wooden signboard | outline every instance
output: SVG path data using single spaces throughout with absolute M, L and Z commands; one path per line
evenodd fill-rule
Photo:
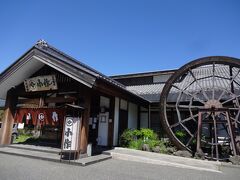
M 65 152 L 79 151 L 80 144 L 80 140 L 81 118 L 77 117 L 66 117 L 65 119 L 63 131 L 62 146 L 62 151 Z
M 51 90 L 58 90 L 57 83 L 55 75 L 48 75 L 46 76 L 39 76 L 24 80 L 25 91 L 28 92 L 44 91 Z

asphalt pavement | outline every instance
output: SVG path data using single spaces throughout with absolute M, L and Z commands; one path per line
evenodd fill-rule
M 238 168 L 224 167 L 223 166 L 222 173 L 214 172 L 210 172 L 180 168 L 167 166 L 163 166 L 143 163 L 112 159 L 84 167 L 77 166 L 58 163 L 34 159 L 32 159 L 10 155 L 0 154 L 0 180 L 69 180 L 114 180 L 173 180 L 171 179 L 178 180 L 240 180 L 240 171 Z

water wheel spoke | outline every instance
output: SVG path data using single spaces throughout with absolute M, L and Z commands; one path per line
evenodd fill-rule
M 237 76 L 238 76 L 240 72 L 240 68 L 236 74 L 234 74 L 236 75 L 230 78 L 230 82 L 228 83 L 227 88 L 230 87 L 231 87 L 231 85 L 234 81 Z M 218 99 L 219 102 L 221 100 L 223 96 L 226 92 L 223 90 L 221 94 Z
M 196 83 L 199 87 L 201 90 L 201 91 L 206 99 L 207 100 L 209 100 L 209 98 L 206 93 L 203 89 L 198 81 L 198 80 L 195 76 L 191 69 L 189 69 L 189 71 L 191 75 L 194 79 Z
M 213 62 L 213 72 L 212 85 L 212 99 L 215 99 L 215 62 Z
M 227 108 L 230 110 L 240 110 L 240 108 L 236 108 L 238 107 L 234 108 Z
M 177 85 L 172 85 L 173 87 L 177 89 L 181 92 L 193 98 L 204 105 L 205 103 L 206 102 L 202 100 L 197 97 L 186 90 L 183 90 L 176 86 Z
M 231 119 L 235 122 L 240 124 L 240 121 L 235 118 L 231 117 L 229 118 Z
M 181 122 L 183 123 L 193 119 L 199 116 L 197 115 L 199 114 L 195 114 L 195 115 L 189 117 L 182 120 Z
M 189 130 L 186 126 L 181 123 L 181 125 L 190 136 L 193 137 L 194 136 Z
M 189 145 L 195 137 L 195 135 L 191 137 L 186 144 L 186 146 L 190 146 Z
M 192 120 L 197 117 L 198 117 L 198 114 L 196 114 L 194 115 L 189 117 L 182 120 L 178 122 L 173 124 L 173 125 L 170 126 L 170 128 L 173 128 L 185 122 Z
M 227 80 L 231 80 L 231 79 L 226 77 L 215 75 L 215 79 L 216 78 Z
M 221 103 L 224 104 L 234 100 L 235 98 L 238 102 L 238 99 L 240 96 L 239 94 L 238 96 L 236 96 L 227 100 Z
M 179 108 L 187 109 L 191 108 L 189 109 L 202 109 L 205 107 L 203 106 L 188 105 L 178 105 Z
M 235 83 L 240 87 L 240 85 L 236 80 L 232 81 Z
M 178 122 L 172 125 L 170 125 L 170 128 L 174 128 L 180 125 L 181 123 L 182 122 Z

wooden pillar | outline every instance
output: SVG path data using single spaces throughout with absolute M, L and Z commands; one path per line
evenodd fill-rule
M 14 122 L 14 117 L 17 100 L 17 96 L 16 95 L 14 87 L 7 92 L 7 96 L 6 98 L 4 114 L 3 119 L 2 127 L 0 133 L 0 144 L 2 145 L 6 145 L 11 143 L 12 129 Z
M 79 133 L 81 134 L 80 141 L 80 145 L 81 153 L 86 153 L 87 151 L 88 140 L 89 124 L 90 113 L 91 103 L 91 94 L 88 92 L 84 93 L 84 108 L 85 108 L 83 113 L 82 120 L 81 132 Z
M 110 102 L 109 115 L 109 119 L 111 119 L 111 122 L 107 122 L 109 123 L 108 126 L 108 146 L 112 147 L 113 145 L 114 128 L 114 120 L 115 110 L 114 112 L 115 108 L 115 97 L 110 97 Z

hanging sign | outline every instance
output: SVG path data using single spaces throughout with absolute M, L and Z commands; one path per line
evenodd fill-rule
M 49 75 L 45 76 L 40 76 L 24 80 L 25 91 L 28 92 L 44 91 L 51 90 L 57 90 L 57 84 L 55 75 Z
M 78 151 L 79 146 L 80 130 L 80 123 L 81 119 L 78 117 L 66 117 L 65 119 L 63 135 L 62 150 L 65 151 Z

